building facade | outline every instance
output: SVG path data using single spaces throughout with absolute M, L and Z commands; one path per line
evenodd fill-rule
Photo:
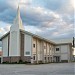
M 2 58 L 2 62 L 11 62 L 9 63 L 14 62 L 19 62 L 21 59 L 23 62 L 38 63 L 42 63 L 40 62 L 44 63 L 57 62 L 71 62 L 72 60 L 72 45 L 71 43 L 67 43 L 57 44 L 56 43 L 49 40 L 41 37 L 37 35 L 31 33 L 24 30 L 24 28 L 22 24 L 22 21 L 20 15 L 19 6 L 18 8 L 17 15 L 12 26 L 11 27 L 9 32 L 3 36 L 1 37 L 2 45 L 2 52 L 3 50 L 2 54 L 3 52 Z

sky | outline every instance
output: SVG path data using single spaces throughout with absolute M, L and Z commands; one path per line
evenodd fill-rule
M 75 0 L 0 0 L 0 37 L 10 30 L 10 26 L 13 25 L 13 22 L 17 13 L 17 8 L 19 3 L 20 8 L 21 16 L 23 23 L 24 26 L 26 31 L 28 31 L 41 36 L 49 39 L 57 39 L 55 40 L 62 39 L 71 39 L 74 35 L 75 37 L 74 32 L 75 27 L 74 24 L 75 17 L 74 15 L 75 11 L 74 13 L 75 7 L 74 2 Z M 0 44 L 1 46 L 1 42 Z

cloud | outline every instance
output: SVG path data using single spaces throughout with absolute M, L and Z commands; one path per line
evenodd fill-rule
M 7 33 L 10 29 L 10 25 L 5 26 L 7 27 L 1 27 L 0 30 L 0 37 Z
M 72 38 L 74 35 L 74 10 L 70 2 L 70 0 L 41 0 L 43 1 L 37 0 L 38 1 L 34 0 L 21 0 L 26 2 L 24 3 L 31 3 L 31 5 L 20 5 L 21 17 L 23 21 L 24 27 L 25 25 L 25 30 L 39 35 L 43 37 L 50 38 L 48 39 L 67 38 Z M 6 24 L 6 25 L 2 23 L 0 24 L 3 24 L 4 26 L 1 25 L 0 28 L 1 26 L 0 31 L 0 36 L 8 31 L 9 31 L 10 26 L 11 25 L 12 25 L 13 23 L 13 21 L 16 15 L 17 10 L 17 6 L 19 2 L 19 0 L 0 0 L 0 21 L 6 23 Z M 10 24 L 10 25 L 7 25 L 8 24 Z

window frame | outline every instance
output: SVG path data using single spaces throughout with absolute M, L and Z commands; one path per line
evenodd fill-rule
M 25 52 L 26 55 L 30 55 L 30 52 L 28 51 Z
M 35 44 L 33 44 L 33 48 L 35 48 Z
M 60 51 L 60 49 L 58 48 L 56 48 L 56 51 Z

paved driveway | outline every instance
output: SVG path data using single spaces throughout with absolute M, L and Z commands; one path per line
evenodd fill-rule
M 16 65 L 2 65 L 1 63 L 0 68 L 0 75 L 75 75 L 75 66 L 74 68 L 75 64 L 75 63 L 62 63 L 58 64 L 60 63 L 55 64 L 51 63 L 53 64 L 49 64 L 37 65 L 26 65 L 22 64 L 24 65 L 17 64 L 19 65 L 14 64 Z

